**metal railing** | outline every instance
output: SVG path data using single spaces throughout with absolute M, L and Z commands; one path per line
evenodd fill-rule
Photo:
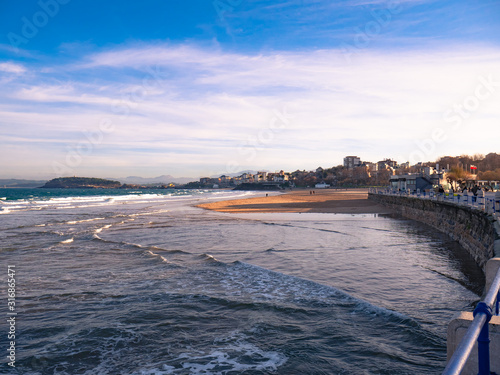
M 484 300 L 478 304 L 473 313 L 474 318 L 462 340 L 450 359 L 442 375 L 459 375 L 465 366 L 474 346 L 476 341 L 478 342 L 478 375 L 491 375 L 490 369 L 489 334 L 489 323 L 493 315 L 499 315 L 500 287 L 500 267 L 496 275 Z M 473 195 L 456 193 L 412 192 L 403 192 L 391 190 L 390 188 L 383 189 L 371 188 L 369 193 L 395 196 L 408 197 L 412 197 L 456 204 L 465 206 L 485 212 L 491 215 L 500 222 L 500 200 L 497 194 L 488 197 L 482 194 L 477 196 Z
M 478 304 L 474 311 L 474 318 L 467 331 L 451 358 L 442 375 L 459 375 L 463 369 L 473 349 L 476 339 L 478 343 L 478 375 L 490 375 L 490 356 L 489 345 L 490 341 L 489 336 L 489 322 L 493 315 L 493 307 L 495 315 L 499 315 L 500 285 L 500 269 L 499 269 L 491 286 L 484 300 Z
M 480 210 L 495 216 L 500 215 L 500 199 L 495 196 L 495 194 L 487 195 L 478 195 L 476 196 L 471 193 L 446 193 L 424 192 L 396 191 L 389 188 L 382 189 L 378 188 L 370 188 L 369 192 L 375 194 L 381 194 L 386 195 L 417 198 L 457 204 L 457 205 L 466 206 L 470 208 Z

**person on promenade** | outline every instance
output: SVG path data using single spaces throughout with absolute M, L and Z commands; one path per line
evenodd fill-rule
M 475 197 L 476 195 L 477 197 L 477 192 L 479 188 L 477 185 L 474 185 L 473 189 L 472 187 L 472 191 Z

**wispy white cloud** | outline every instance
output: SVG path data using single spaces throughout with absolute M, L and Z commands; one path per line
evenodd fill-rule
M 244 168 L 287 169 L 325 167 L 340 163 L 345 153 L 354 153 L 372 161 L 387 156 L 395 156 L 406 161 L 417 140 L 427 138 L 437 126 L 448 131 L 450 141 L 458 137 L 443 120 L 443 113 L 474 93 L 479 77 L 493 75 L 500 82 L 500 50 L 490 47 L 456 46 L 430 51 L 417 50 L 401 52 L 359 51 L 357 58 L 348 65 L 340 49 L 246 54 L 186 45 L 137 45 L 95 53 L 69 65 L 58 66 L 52 73 L 35 71 L 29 84 L 19 78 L 1 86 L 0 138 L 5 145 L 0 152 L 0 157 L 15 160 L 12 153 L 24 149 L 22 158 L 31 157 L 31 168 L 23 164 L 23 170 L 36 169 L 51 175 L 53 161 L 64 163 L 69 151 L 86 142 L 88 134 L 96 134 L 103 119 L 113 122 L 115 130 L 102 135 L 101 139 L 75 168 L 75 172 L 108 168 L 104 176 L 112 176 L 115 167 L 135 169 L 149 164 L 148 172 L 195 176 L 225 171 L 228 160 Z M 500 87 L 465 121 L 463 131 L 469 126 L 498 134 L 497 126 L 492 119 L 500 117 L 500 109 L 492 103 L 500 97 Z M 465 138 L 478 149 L 473 152 L 494 151 L 496 138 L 470 132 Z M 271 124 L 285 105 L 292 118 L 277 131 L 270 131 Z M 428 155 L 429 159 L 456 151 L 456 142 L 449 141 Z M 71 71 L 71 80 L 63 78 Z
M 11 62 L 2 62 L 4 63 L 0 63 L 0 71 L 2 72 L 18 74 L 24 73 L 27 70 L 22 65 Z

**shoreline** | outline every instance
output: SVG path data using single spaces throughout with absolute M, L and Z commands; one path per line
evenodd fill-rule
M 391 209 L 368 199 L 368 189 L 350 189 L 344 190 L 322 189 L 301 189 L 287 192 L 283 194 L 241 199 L 226 200 L 196 205 L 196 207 L 219 212 L 230 213 L 315 213 L 361 214 L 390 214 L 395 212 Z

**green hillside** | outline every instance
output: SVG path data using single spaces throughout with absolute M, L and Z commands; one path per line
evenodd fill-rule
M 42 188 L 105 188 L 109 189 L 114 188 L 119 188 L 122 186 L 120 182 L 116 181 L 97 178 L 77 177 L 65 177 L 53 179 L 47 182 Z

